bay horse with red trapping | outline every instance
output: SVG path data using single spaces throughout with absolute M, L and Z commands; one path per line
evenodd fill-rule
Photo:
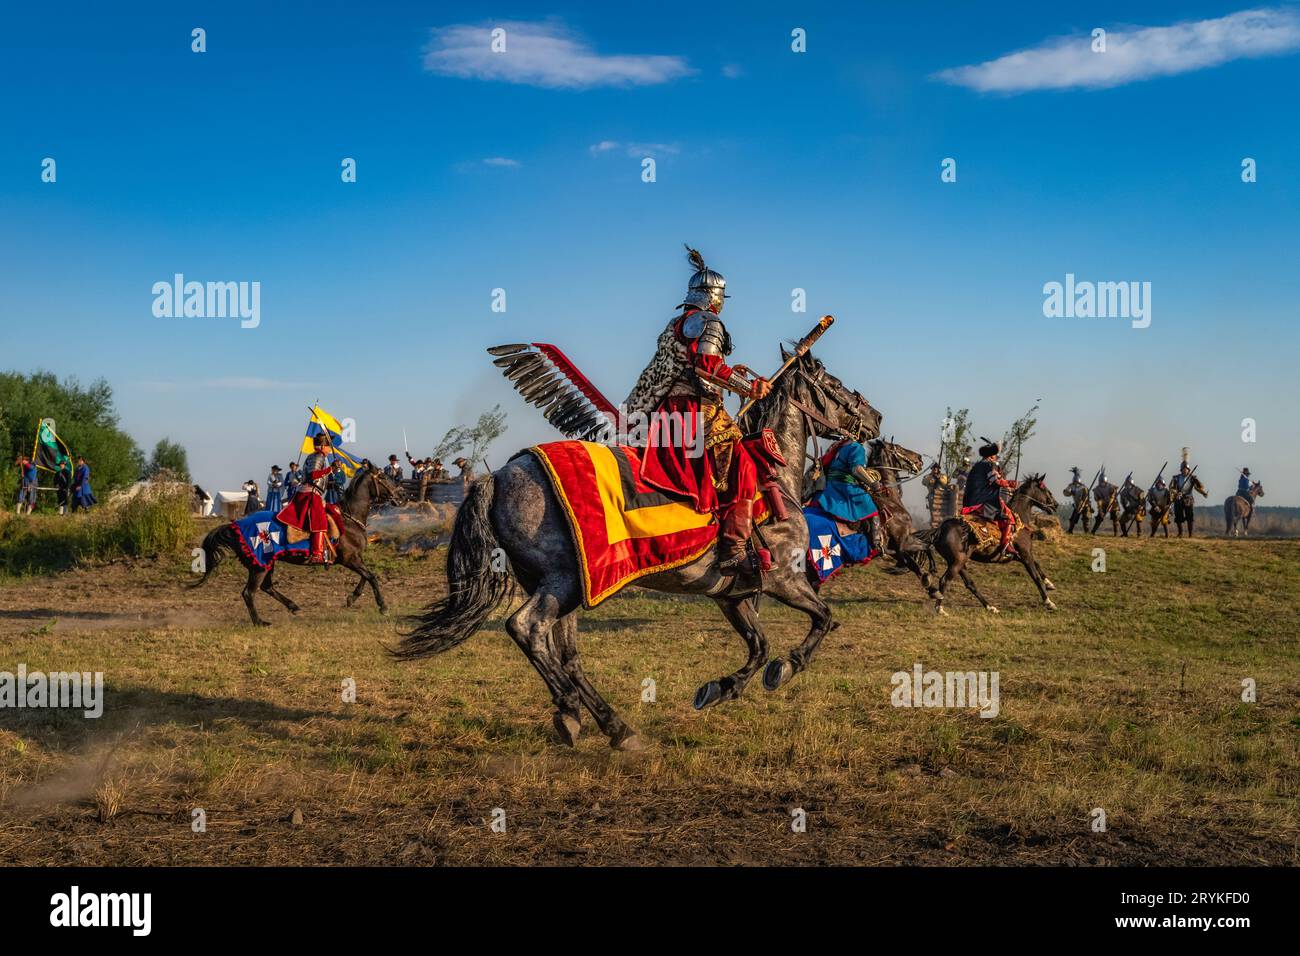
M 352 607 L 368 583 L 371 588 L 381 615 L 388 612 L 376 575 L 364 564 L 364 552 L 368 543 L 366 523 L 371 507 L 384 502 L 400 503 L 406 499 L 402 489 L 367 460 L 363 460 L 345 492 L 339 506 L 344 519 L 336 545 L 337 553 L 331 565 L 339 565 L 355 572 L 360 578 L 344 606 Z M 252 623 L 259 626 L 270 626 L 270 622 L 259 617 L 253 597 L 260 590 L 278 601 L 293 614 L 299 613 L 301 607 L 274 587 L 275 565 L 281 562 L 303 565 L 307 563 L 307 551 L 286 551 L 267 566 L 259 564 L 246 554 L 241 544 L 240 533 L 233 524 L 224 524 L 208 533 L 202 543 L 205 559 L 204 575 L 190 587 L 202 586 L 223 559 L 225 551 L 230 551 L 248 572 L 247 582 L 242 592 Z
M 561 741 L 573 746 L 581 731 L 582 708 L 588 710 L 615 749 L 640 750 L 641 739 L 591 683 L 581 666 L 577 644 L 578 614 L 584 605 L 581 567 L 565 512 L 543 467 L 532 454 L 521 452 L 500 469 L 472 484 L 454 523 L 447 562 L 448 594 L 431 605 L 393 651 L 398 658 L 415 659 L 443 653 L 471 637 L 513 592 L 512 575 L 494 569 L 493 555 L 500 547 L 528 598 L 507 618 L 506 630 L 545 682 L 554 704 L 553 725 Z M 863 397 L 843 384 L 809 353 L 800 356 L 738 423 L 748 434 L 771 428 L 785 462 L 774 475 L 789 518 L 760 525 L 755 537 L 772 553 L 772 567 L 761 576 L 761 592 L 808 615 L 811 626 L 803 642 L 784 659 L 768 661 L 768 641 L 758 620 L 754 587 L 737 587 L 737 576 L 719 573 L 712 547 L 694 562 L 638 578 L 635 585 L 659 591 L 710 596 L 746 644 L 748 660 L 737 671 L 701 685 L 693 703 L 698 710 L 739 696 L 755 673 L 768 664 L 763 683 L 771 691 L 809 665 L 823 637 L 835 626 L 829 606 L 817 595 L 802 570 L 809 536 L 800 512 L 804 461 L 811 436 L 876 438 L 882 416 Z

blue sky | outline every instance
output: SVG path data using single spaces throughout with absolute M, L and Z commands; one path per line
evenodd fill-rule
M 358 423 L 358 450 L 377 458 L 401 451 L 403 425 L 417 454 L 498 401 L 509 411 L 510 429 L 489 458 L 553 436 L 537 412 L 518 402 L 482 351 L 492 343 L 554 341 L 615 401 L 626 394 L 690 276 L 680 244 L 689 240 L 729 281 L 728 322 L 745 365 L 775 367 L 778 341 L 802 334 L 825 311 L 838 317 L 819 354 L 884 412 L 886 434 L 932 453 L 945 406 L 969 406 L 978 432 L 994 435 L 1041 397 L 1040 427 L 1026 459 L 1063 486 L 1069 464 L 1147 475 L 1188 444 L 1215 499 L 1230 491 L 1241 464 L 1265 479 L 1269 504 L 1300 504 L 1286 483 L 1297 464 L 1297 378 L 1300 30 L 1294 6 L 1224 23 L 1245 4 L 1005 4 L 997 13 L 970 5 L 656 4 L 652 6 L 291 3 L 60 7 L 59 14 L 8 7 L 0 17 L 0 366 L 111 381 L 124 425 L 146 449 L 165 434 L 186 445 L 197 481 L 228 490 L 294 453 L 311 400 Z M 261 282 L 261 325 L 251 330 L 228 318 L 155 318 L 151 286 L 179 272 L 194 280 Z M 1070 273 L 1082 280 L 1151 282 L 1152 323 L 1043 316 L 1043 285 Z M 485 52 L 493 25 L 507 24 L 507 53 Z M 1093 27 L 1109 31 L 1106 54 L 1088 49 Z M 358 182 L 340 182 L 342 158 L 357 159 Z M 807 289 L 808 313 L 791 313 L 794 287 Z M 1258 161 L 1258 182 L 1241 182 L 1242 158 Z M 192 28 L 207 30 L 207 52 L 190 52 Z M 1244 417 L 1258 421 L 1258 442 L 1241 443 Z M 42 158 L 57 160 L 57 183 L 41 182 Z M 940 182 L 943 158 L 957 160 L 957 182 Z M 791 52 L 793 28 L 807 30 L 807 53 Z M 491 291 L 506 289 L 507 312 L 491 312 Z M 656 159 L 656 182 L 641 182 L 643 157 Z

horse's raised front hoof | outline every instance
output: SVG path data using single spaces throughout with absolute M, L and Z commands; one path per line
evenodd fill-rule
M 575 746 L 581 732 L 581 723 L 579 718 L 571 714 L 561 711 L 556 711 L 553 715 L 553 724 L 556 732 L 562 742 L 571 747 Z
M 643 750 L 645 746 L 638 734 L 630 728 L 625 728 L 609 740 L 611 748 L 624 752 L 635 752 Z
M 1056 590 L 1056 585 L 1048 579 L 1044 578 L 1044 586 L 1046 590 L 1051 591 Z
M 777 659 L 770 662 L 765 669 L 763 675 L 763 685 L 769 691 L 776 690 L 792 677 L 794 672 L 793 667 L 787 660 Z
M 709 681 L 698 689 L 693 701 L 694 710 L 701 710 L 716 703 L 722 699 L 722 689 L 719 681 Z
M 1054 611 L 1058 608 L 1050 598 L 1045 601 L 1044 606 L 1046 609 Z

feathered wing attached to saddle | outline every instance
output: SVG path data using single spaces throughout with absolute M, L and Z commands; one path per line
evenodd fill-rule
M 617 412 L 614 406 L 556 346 L 544 343 L 492 346 L 488 351 L 517 392 L 528 402 L 543 410 L 544 417 L 563 434 L 571 438 L 583 440 L 598 440 L 609 432 Z

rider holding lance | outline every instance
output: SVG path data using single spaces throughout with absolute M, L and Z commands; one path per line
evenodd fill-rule
M 719 316 L 725 301 L 725 278 L 707 267 L 701 254 L 688 246 L 688 259 L 695 268 L 679 313 L 659 336 L 655 356 L 642 373 L 625 403 L 629 414 L 642 413 L 652 417 L 642 471 L 644 482 L 665 492 L 687 495 L 698 514 L 715 513 L 719 521 L 720 570 L 728 572 L 738 571 L 746 559 L 746 550 L 753 526 L 753 505 L 757 492 L 757 468 L 754 459 L 741 442 L 741 431 L 723 405 L 724 391 L 759 400 L 770 392 L 771 384 L 742 365 L 728 366 L 725 360 L 732 350 L 732 339 Z M 694 454 L 699 443 L 695 430 L 702 427 L 704 454 Z M 680 443 L 669 437 L 680 434 Z

